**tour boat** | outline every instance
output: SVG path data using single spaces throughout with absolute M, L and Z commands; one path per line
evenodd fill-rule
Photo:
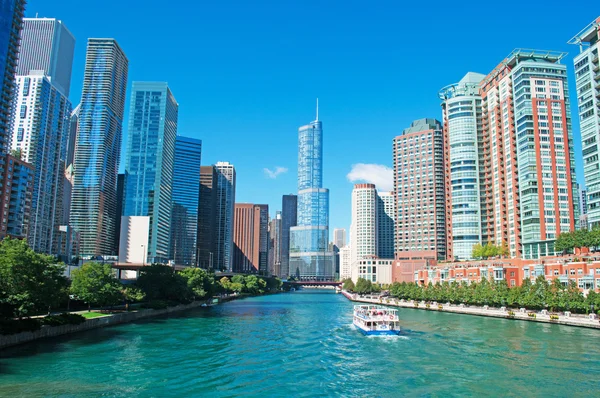
M 399 320 L 396 309 L 391 309 L 383 306 L 373 305 L 355 305 L 354 308 L 353 324 L 365 335 L 398 335 L 400 332 Z

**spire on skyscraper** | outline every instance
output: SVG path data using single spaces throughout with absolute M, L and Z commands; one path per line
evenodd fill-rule
M 318 98 L 316 100 L 316 120 L 314 121 L 318 121 L 319 119 L 319 113 Z

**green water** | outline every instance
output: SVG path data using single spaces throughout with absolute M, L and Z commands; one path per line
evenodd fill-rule
M 0 352 L 0 397 L 62 396 L 183 397 L 282 396 L 297 397 L 332 396 L 383 397 L 412 396 L 597 396 L 600 377 L 600 331 L 552 325 L 405 309 L 398 311 L 405 334 L 399 337 L 363 337 L 351 324 L 352 303 L 332 292 L 306 291 L 236 301 L 215 307 L 193 310 L 181 315 L 90 331 L 51 341 L 34 343 Z

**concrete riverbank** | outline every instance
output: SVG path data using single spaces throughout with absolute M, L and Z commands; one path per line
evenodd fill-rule
M 555 314 L 545 311 L 538 312 L 527 310 L 524 308 L 517 309 L 468 306 L 462 304 L 458 305 L 447 303 L 439 303 L 435 302 L 429 303 L 391 298 L 378 298 L 370 296 L 361 296 L 344 291 L 341 293 L 350 300 L 356 302 L 385 305 L 397 307 L 434 311 L 500 318 L 536 322 L 600 329 L 600 322 L 595 315 L 579 315 L 567 313 Z
M 179 305 L 158 310 L 148 309 L 143 309 L 120 313 L 112 314 L 87 320 L 81 324 L 77 325 L 44 326 L 39 330 L 32 332 L 25 332 L 9 335 L 0 335 L 0 350 L 5 348 L 22 344 L 37 340 L 75 333 L 98 328 L 116 325 L 131 322 L 138 320 L 170 314 L 200 307 L 206 302 L 204 301 L 197 301 L 189 304 Z

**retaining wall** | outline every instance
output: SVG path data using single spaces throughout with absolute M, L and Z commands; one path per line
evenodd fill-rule
M 205 301 L 198 301 L 184 305 L 180 305 L 158 310 L 148 309 L 139 310 L 115 314 L 108 316 L 95 318 L 87 320 L 81 324 L 77 325 L 43 326 L 40 330 L 33 332 L 26 332 L 10 335 L 0 335 L 0 349 L 25 343 L 41 339 L 80 332 L 92 329 L 126 323 L 141 319 L 159 316 L 182 311 L 189 309 L 200 307 Z

